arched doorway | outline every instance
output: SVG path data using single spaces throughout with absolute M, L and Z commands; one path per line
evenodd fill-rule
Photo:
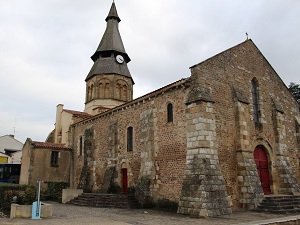
M 260 145 L 256 147 L 254 151 L 254 158 L 256 165 L 257 171 L 260 179 L 264 194 L 266 195 L 271 194 L 270 183 L 270 178 L 268 162 L 268 157 L 264 148 L 262 148 L 264 147 Z
M 121 173 L 122 171 L 122 192 L 124 193 L 128 193 L 128 181 L 127 172 L 127 168 L 122 168 Z

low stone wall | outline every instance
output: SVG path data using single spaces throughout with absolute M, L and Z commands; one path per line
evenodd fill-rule
M 31 218 L 32 216 L 32 205 L 27 205 L 11 204 L 11 207 L 10 218 Z M 53 206 L 50 204 L 42 203 L 41 212 L 41 217 L 44 218 L 49 218 L 53 216 Z
M 77 197 L 83 193 L 83 189 L 63 189 L 62 194 L 62 203 L 64 204 Z

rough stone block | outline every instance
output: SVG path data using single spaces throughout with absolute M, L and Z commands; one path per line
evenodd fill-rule
M 199 213 L 199 216 L 202 217 L 206 218 L 210 215 L 209 214 L 207 209 L 201 209 Z

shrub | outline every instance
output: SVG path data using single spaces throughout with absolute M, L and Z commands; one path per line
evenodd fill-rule
M 47 198 L 47 199 L 52 200 L 59 201 L 62 197 L 62 190 L 68 188 L 69 186 L 69 184 L 65 182 L 47 182 L 48 186 L 46 194 Z
M 9 211 L 12 200 L 14 196 L 17 196 L 17 203 L 23 205 L 31 205 L 36 199 L 36 187 L 34 186 L 29 186 L 25 185 L 2 183 L 4 184 L 0 184 L 0 208 L 5 211 Z M 45 192 L 42 188 L 40 198 L 41 200 L 45 200 Z
M 17 201 L 21 200 L 20 199 L 20 195 L 25 191 L 15 190 L 6 190 L 4 193 L 4 200 L 2 204 L 2 208 L 4 211 L 8 211 L 10 210 L 10 206 L 12 202 L 13 197 L 17 196 Z M 20 202 L 15 202 L 18 203 Z
M 12 199 L 13 196 L 17 196 L 23 191 L 25 191 L 26 187 L 26 185 L 13 184 L 7 183 L 0 183 L 0 208 L 4 210 L 9 210 Z
M 19 194 L 19 204 L 26 205 L 31 205 L 35 200 L 36 202 L 37 195 L 36 197 L 37 191 L 35 186 L 27 186 L 25 190 Z M 40 200 L 45 200 L 45 190 L 43 189 L 41 189 L 40 196 Z

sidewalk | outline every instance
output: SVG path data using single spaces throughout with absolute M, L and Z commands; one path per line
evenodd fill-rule
M 300 219 L 300 215 L 296 215 L 287 217 L 283 215 L 268 214 L 251 212 L 235 212 L 231 215 L 217 218 L 210 218 L 206 219 L 202 218 L 192 218 L 174 213 L 171 213 L 154 210 L 136 209 L 131 210 L 127 209 L 92 208 L 67 205 L 51 202 L 53 205 L 54 214 L 52 218 L 48 219 L 35 220 L 27 219 L 13 219 L 5 218 L 0 220 L 0 225 L 29 225 L 33 224 L 50 225 L 92 225 L 96 224 L 105 225 L 177 225 L 220 225 L 243 224 L 251 225 L 256 224 L 268 224 L 267 219 L 269 223 L 280 220 Z

